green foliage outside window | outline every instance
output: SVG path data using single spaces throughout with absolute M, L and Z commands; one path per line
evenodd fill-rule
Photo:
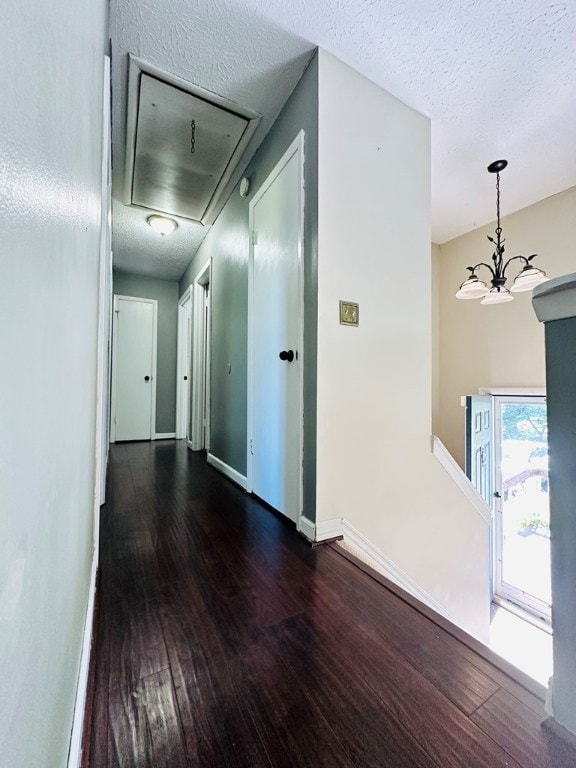
M 546 443 L 548 438 L 546 403 L 529 403 L 525 404 L 509 403 L 502 408 L 502 436 L 504 440 L 525 440 Z

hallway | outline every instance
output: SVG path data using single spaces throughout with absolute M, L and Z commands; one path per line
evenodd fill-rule
M 545 717 L 541 700 L 344 558 L 330 545 L 313 549 L 288 525 L 206 465 L 203 454 L 192 453 L 175 440 L 112 445 L 109 502 L 102 511 L 99 608 L 92 729 L 89 746 L 89 768 L 274 767 L 389 768 L 567 768 L 576 765 L 576 752 L 541 724 Z

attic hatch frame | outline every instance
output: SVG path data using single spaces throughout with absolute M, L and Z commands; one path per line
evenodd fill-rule
M 146 74 L 166 84 L 177 88 L 191 95 L 248 121 L 247 126 L 231 156 L 206 208 L 201 219 L 183 217 L 168 211 L 159 211 L 205 225 L 212 224 L 218 213 L 220 205 L 228 198 L 230 182 L 238 168 L 241 159 L 252 139 L 259 125 L 262 116 L 258 113 L 243 107 L 234 102 L 167 72 L 135 56 L 128 54 L 129 64 L 126 133 L 126 155 L 124 189 L 124 203 L 128 206 L 147 211 L 158 210 L 132 203 L 140 91 L 141 74 Z

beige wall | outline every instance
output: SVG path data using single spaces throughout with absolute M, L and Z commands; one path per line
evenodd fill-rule
M 460 404 L 461 395 L 477 393 L 479 387 L 545 387 L 544 346 L 544 330 L 534 314 L 531 303 L 531 292 L 516 294 L 514 301 L 502 305 L 482 306 L 478 300 L 458 301 L 454 294 L 467 274 L 466 267 L 481 261 L 490 261 L 492 251 L 486 235 L 493 234 L 495 224 L 490 224 L 435 248 L 432 255 L 438 269 L 439 289 L 435 295 L 438 305 L 439 374 L 434 381 L 434 401 L 439 405 L 434 420 L 434 430 L 462 467 L 464 462 L 464 410 Z M 576 186 L 506 217 L 502 221 L 508 256 L 538 254 L 535 264 L 544 269 L 551 278 L 576 271 Z M 509 274 L 513 278 L 517 272 L 514 268 Z
M 472 506 L 431 452 L 432 364 L 430 233 L 430 122 L 321 49 L 319 53 L 319 142 L 317 524 L 342 517 L 376 548 L 391 569 L 403 573 L 459 624 L 478 637 L 486 638 L 489 618 L 487 523 Z M 338 323 L 338 299 L 360 302 L 359 328 L 347 327 Z M 342 103 L 354 103 L 354 110 L 342 111 Z

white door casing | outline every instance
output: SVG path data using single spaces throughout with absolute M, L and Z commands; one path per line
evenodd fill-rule
M 194 451 L 209 449 L 210 430 L 209 421 L 210 408 L 209 404 L 210 394 L 209 388 L 210 368 L 210 309 L 209 288 L 211 277 L 211 264 L 209 260 L 200 270 L 194 280 L 193 287 L 192 351 L 190 433 L 188 447 Z
M 122 440 L 152 440 L 155 436 L 157 313 L 157 300 L 114 295 L 113 336 L 112 407 L 111 442 Z
M 303 286 L 302 282 L 304 183 L 304 132 L 300 133 L 249 204 L 250 249 L 249 276 L 248 433 L 247 488 L 296 523 L 302 512 L 302 449 L 303 409 L 302 371 L 303 359 Z M 293 353 L 292 361 L 279 359 L 280 352 Z
M 210 353 L 211 347 L 210 343 L 211 335 L 211 297 L 210 284 L 209 282 L 204 285 L 204 318 L 203 369 L 204 373 L 203 382 L 203 420 L 202 437 L 203 447 L 209 454 L 210 448 L 210 410 L 211 372 Z
M 191 375 L 192 329 L 192 286 L 189 287 L 178 302 L 178 337 L 177 386 L 176 439 L 187 439 L 189 432 L 190 393 Z
M 99 538 L 99 507 L 106 502 L 106 483 L 110 436 L 109 432 L 110 414 L 110 356 L 112 321 L 112 263 L 111 240 L 111 142 L 110 81 L 110 58 L 105 55 L 103 99 L 102 183 L 101 204 L 101 225 L 99 277 L 98 313 L 97 397 L 95 451 L 96 460 L 95 473 L 95 495 L 94 540 L 97 549 Z
M 513 602 L 549 622 L 551 618 L 551 607 L 550 602 L 523 590 L 520 585 L 507 582 L 504 576 L 504 539 L 505 495 L 503 473 L 503 462 L 502 407 L 507 404 L 536 404 L 541 405 L 546 403 L 546 394 L 539 394 L 527 395 L 523 393 L 519 395 L 494 395 L 495 451 L 494 484 L 496 491 L 495 495 L 494 520 L 495 525 L 493 546 L 494 550 L 494 574 L 495 594 L 500 597 Z M 529 500 L 527 500 L 526 517 L 529 517 L 530 509 Z M 533 569 L 538 568 L 538 563 L 533 561 L 531 565 Z

